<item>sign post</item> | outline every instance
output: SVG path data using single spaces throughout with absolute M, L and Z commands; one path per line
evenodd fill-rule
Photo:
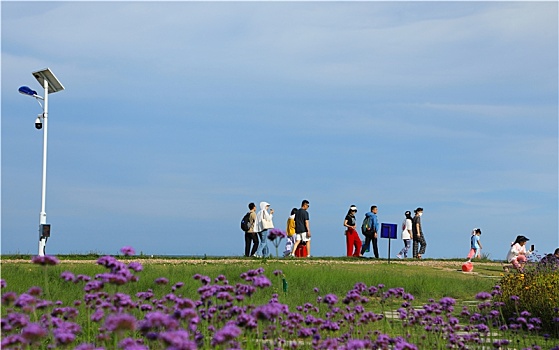
M 387 238 L 389 239 L 388 250 L 388 263 L 390 263 L 391 238 L 392 239 L 397 239 L 397 224 L 386 223 L 382 223 L 381 226 L 381 238 Z

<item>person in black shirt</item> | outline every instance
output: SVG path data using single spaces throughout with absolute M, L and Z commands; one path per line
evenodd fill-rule
M 306 242 L 307 250 L 307 257 L 311 257 L 310 250 L 310 244 L 311 234 L 309 222 L 309 215 L 307 211 L 309 207 L 309 200 L 303 200 L 300 208 L 295 214 L 295 229 L 296 235 L 295 242 L 291 256 L 294 256 L 298 246 L 302 242 L 300 241 Z

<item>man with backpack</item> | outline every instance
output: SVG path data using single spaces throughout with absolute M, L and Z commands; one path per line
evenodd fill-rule
M 241 228 L 245 233 L 245 257 L 254 256 L 259 246 L 259 241 L 257 237 L 257 232 L 254 232 L 255 225 L 256 219 L 256 204 L 251 202 L 248 206 L 249 212 L 246 213 L 241 222 Z M 251 251 L 251 243 L 253 243 Z
M 378 233 L 380 228 L 377 216 L 378 210 L 376 205 L 371 206 L 371 211 L 366 213 L 363 221 L 362 228 L 362 232 L 365 237 L 365 242 L 360 250 L 362 257 L 372 241 L 373 247 L 373 251 L 375 258 L 379 259 L 378 244 Z

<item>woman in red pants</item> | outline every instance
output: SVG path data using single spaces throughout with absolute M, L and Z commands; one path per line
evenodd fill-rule
M 349 210 L 346 216 L 344 221 L 344 225 L 346 229 L 345 233 L 346 237 L 347 257 L 360 257 L 361 255 L 360 253 L 361 249 L 362 243 L 358 233 L 356 230 L 356 223 L 355 214 L 357 211 L 357 207 L 354 205 L 352 205 Z

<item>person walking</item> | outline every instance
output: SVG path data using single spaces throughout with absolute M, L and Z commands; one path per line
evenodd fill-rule
M 365 214 L 366 220 L 368 227 L 366 228 L 362 228 L 363 233 L 365 237 L 365 243 L 361 249 L 361 256 L 363 256 L 367 247 L 369 247 L 372 241 L 373 249 L 373 253 L 375 258 L 379 259 L 378 246 L 378 233 L 380 229 L 378 219 L 377 217 L 378 209 L 376 205 L 371 206 L 371 211 Z
M 407 254 L 411 246 L 411 242 L 413 233 L 412 226 L 413 226 L 412 219 L 410 211 L 405 211 L 405 218 L 402 224 L 402 238 L 404 245 L 402 249 L 397 255 L 398 259 L 407 258 Z
M 291 255 L 292 252 L 294 252 L 293 249 L 295 242 L 295 213 L 296 213 L 298 209 L 297 208 L 293 208 L 290 215 L 287 220 L 286 229 L 286 233 L 287 235 L 286 240 L 286 244 L 284 253 L 284 257 Z
M 421 217 L 423 213 L 423 208 L 419 207 L 414 211 L 415 215 L 413 219 L 413 224 L 412 228 L 413 236 L 413 258 L 421 259 L 426 250 L 427 243 L 426 243 L 422 229 L 421 222 Z
M 531 254 L 532 250 L 526 251 L 525 244 L 529 239 L 522 235 L 516 237 L 515 241 L 511 243 L 511 246 L 508 253 L 506 258 L 508 262 L 512 264 L 513 267 L 519 271 L 522 271 L 524 266 L 527 261 L 527 257 L 526 256 Z M 507 272 L 509 268 L 505 266 L 504 268 Z
M 310 232 L 309 215 L 307 209 L 309 208 L 310 204 L 308 200 L 303 200 L 300 208 L 295 214 L 295 223 L 296 239 L 291 256 L 295 256 L 295 252 L 297 248 L 301 241 L 306 242 L 307 250 L 307 257 L 311 257 L 310 249 L 311 231 Z
M 250 215 L 249 214 L 248 226 L 249 230 L 245 232 L 245 257 L 254 256 L 258 248 L 259 244 L 258 236 L 254 229 L 255 229 L 256 219 L 257 215 L 256 214 L 256 205 L 250 202 L 248 206 Z M 250 248 L 252 244 L 252 249 Z
M 257 252 L 255 256 L 258 257 L 265 257 L 269 255 L 269 251 L 267 243 L 267 230 L 274 228 L 273 221 L 273 216 L 274 210 L 270 208 L 270 204 L 266 202 L 260 202 L 260 210 L 257 215 L 255 229 L 258 234 L 260 243 L 259 243 Z
M 357 211 L 357 207 L 355 205 L 351 205 L 347 214 L 344 220 L 344 227 L 346 227 L 345 233 L 346 237 L 346 255 L 349 257 L 358 257 L 362 256 L 361 253 L 362 243 L 358 233 L 356 230 L 356 220 L 355 215 Z
M 476 256 L 480 257 L 480 252 L 482 248 L 482 246 L 480 240 L 481 233 L 481 229 L 477 228 L 474 228 L 472 232 L 471 241 L 471 245 L 469 253 L 467 257 L 467 262 L 471 262 L 471 259 L 476 257 Z

